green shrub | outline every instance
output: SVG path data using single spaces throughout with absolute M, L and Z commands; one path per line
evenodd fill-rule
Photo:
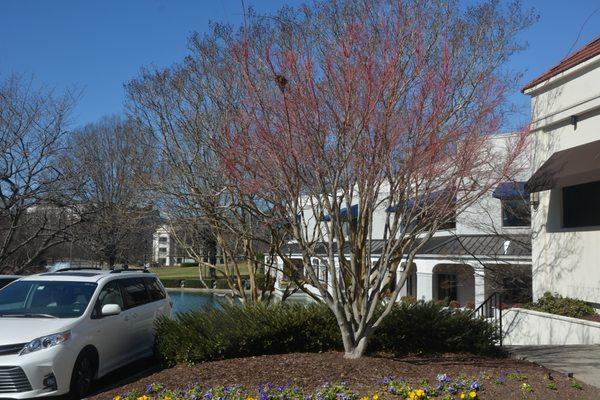
M 159 352 L 169 365 L 181 362 L 192 363 L 209 360 L 265 354 L 272 354 L 294 352 L 316 352 L 339 348 L 341 343 L 338 327 L 333 316 L 325 306 L 318 304 L 304 305 L 283 303 L 269 306 L 264 305 L 242 306 L 224 304 L 219 308 L 208 308 L 201 311 L 180 314 L 173 320 L 162 318 L 157 321 L 157 343 Z
M 172 320 L 164 318 L 157 320 L 158 351 L 170 365 L 177 363 L 193 363 L 209 360 L 267 354 L 298 352 L 314 352 L 342 349 L 342 344 L 338 325 L 330 310 L 323 304 L 295 304 L 281 303 L 267 306 L 262 304 L 243 307 L 224 303 L 221 308 L 209 308 L 194 312 L 179 314 Z M 482 320 L 472 319 L 467 311 L 446 309 L 433 302 L 412 304 L 408 303 L 397 305 L 370 339 L 369 352 L 380 351 L 397 355 L 416 353 L 465 352 L 483 354 L 493 352 L 496 335 L 494 327 Z
M 216 284 L 213 284 L 216 289 L 230 289 L 230 287 L 228 283 L 226 278 L 219 278 L 217 279 L 216 280 Z M 232 278 L 232 280 L 234 279 L 236 278 Z
M 484 320 L 471 318 L 470 311 L 446 308 L 435 302 L 420 302 L 415 303 L 405 302 L 395 306 L 374 335 L 370 343 L 370 351 L 380 351 L 397 355 L 403 355 L 414 353 L 466 352 L 480 354 L 490 353 L 496 350 L 497 333 L 494 327 Z
M 595 314 L 595 309 L 584 301 L 560 296 L 561 295 L 553 295 L 549 292 L 546 292 L 537 302 L 525 304 L 524 303 L 523 308 L 575 318 L 583 318 L 583 317 Z
M 183 267 L 198 267 L 199 264 L 196 262 L 184 262 L 186 263 L 182 263 L 178 266 Z

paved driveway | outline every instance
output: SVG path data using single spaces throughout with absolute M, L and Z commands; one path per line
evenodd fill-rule
M 534 362 L 548 368 L 567 374 L 572 373 L 575 378 L 593 386 L 600 387 L 600 345 L 566 345 L 564 346 L 505 346 L 505 349 L 509 352 L 512 357 Z

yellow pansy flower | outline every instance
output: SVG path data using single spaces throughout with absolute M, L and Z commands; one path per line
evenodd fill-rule
M 461 399 L 465 399 L 466 397 L 465 393 L 461 393 L 460 398 Z
M 374 394 L 372 398 L 372 400 L 379 400 L 379 398 L 378 394 Z
M 149 397 L 145 395 L 138 397 L 137 400 L 149 400 Z
M 121 396 L 117 395 L 113 397 L 113 400 L 121 400 Z
M 475 399 L 477 396 L 477 395 L 476 391 L 473 391 L 473 390 L 469 392 L 469 396 L 471 399 Z

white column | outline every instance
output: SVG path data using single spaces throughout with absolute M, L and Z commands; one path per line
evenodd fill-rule
M 437 263 L 437 260 L 420 259 L 416 259 L 414 262 L 416 267 L 417 289 L 417 300 L 421 300 L 428 301 L 433 300 L 433 269 Z
M 275 274 L 276 277 L 275 282 L 275 286 L 276 290 L 283 290 L 281 286 L 281 281 L 283 278 L 283 272 L 284 264 L 283 260 L 279 257 L 277 256 L 275 260 L 276 269 Z
M 421 300 L 428 301 L 433 300 L 433 270 L 438 261 L 434 260 L 428 260 L 421 259 L 419 260 L 415 260 L 416 268 L 416 280 L 417 300 Z
M 429 301 L 433 299 L 433 274 L 430 272 L 417 272 L 416 276 L 417 278 L 417 300 Z
M 400 301 L 401 298 L 407 295 L 407 291 L 408 279 L 407 279 L 401 289 L 400 289 L 397 301 Z M 400 280 L 404 273 L 404 268 L 403 268 L 399 266 L 396 271 L 396 285 L 400 285 Z
M 475 308 L 482 304 L 485 300 L 485 270 L 480 266 L 473 266 L 474 271 L 475 299 Z

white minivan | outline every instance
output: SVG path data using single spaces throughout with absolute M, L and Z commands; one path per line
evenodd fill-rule
M 136 359 L 153 355 L 155 339 L 154 322 L 158 316 L 171 316 L 172 305 L 162 284 L 156 276 L 146 271 L 126 270 L 114 270 L 68 269 L 55 272 L 23 277 L 0 290 L 0 398 L 17 399 L 60 395 L 70 393 L 73 398 L 82 398 L 89 391 L 93 380 Z

